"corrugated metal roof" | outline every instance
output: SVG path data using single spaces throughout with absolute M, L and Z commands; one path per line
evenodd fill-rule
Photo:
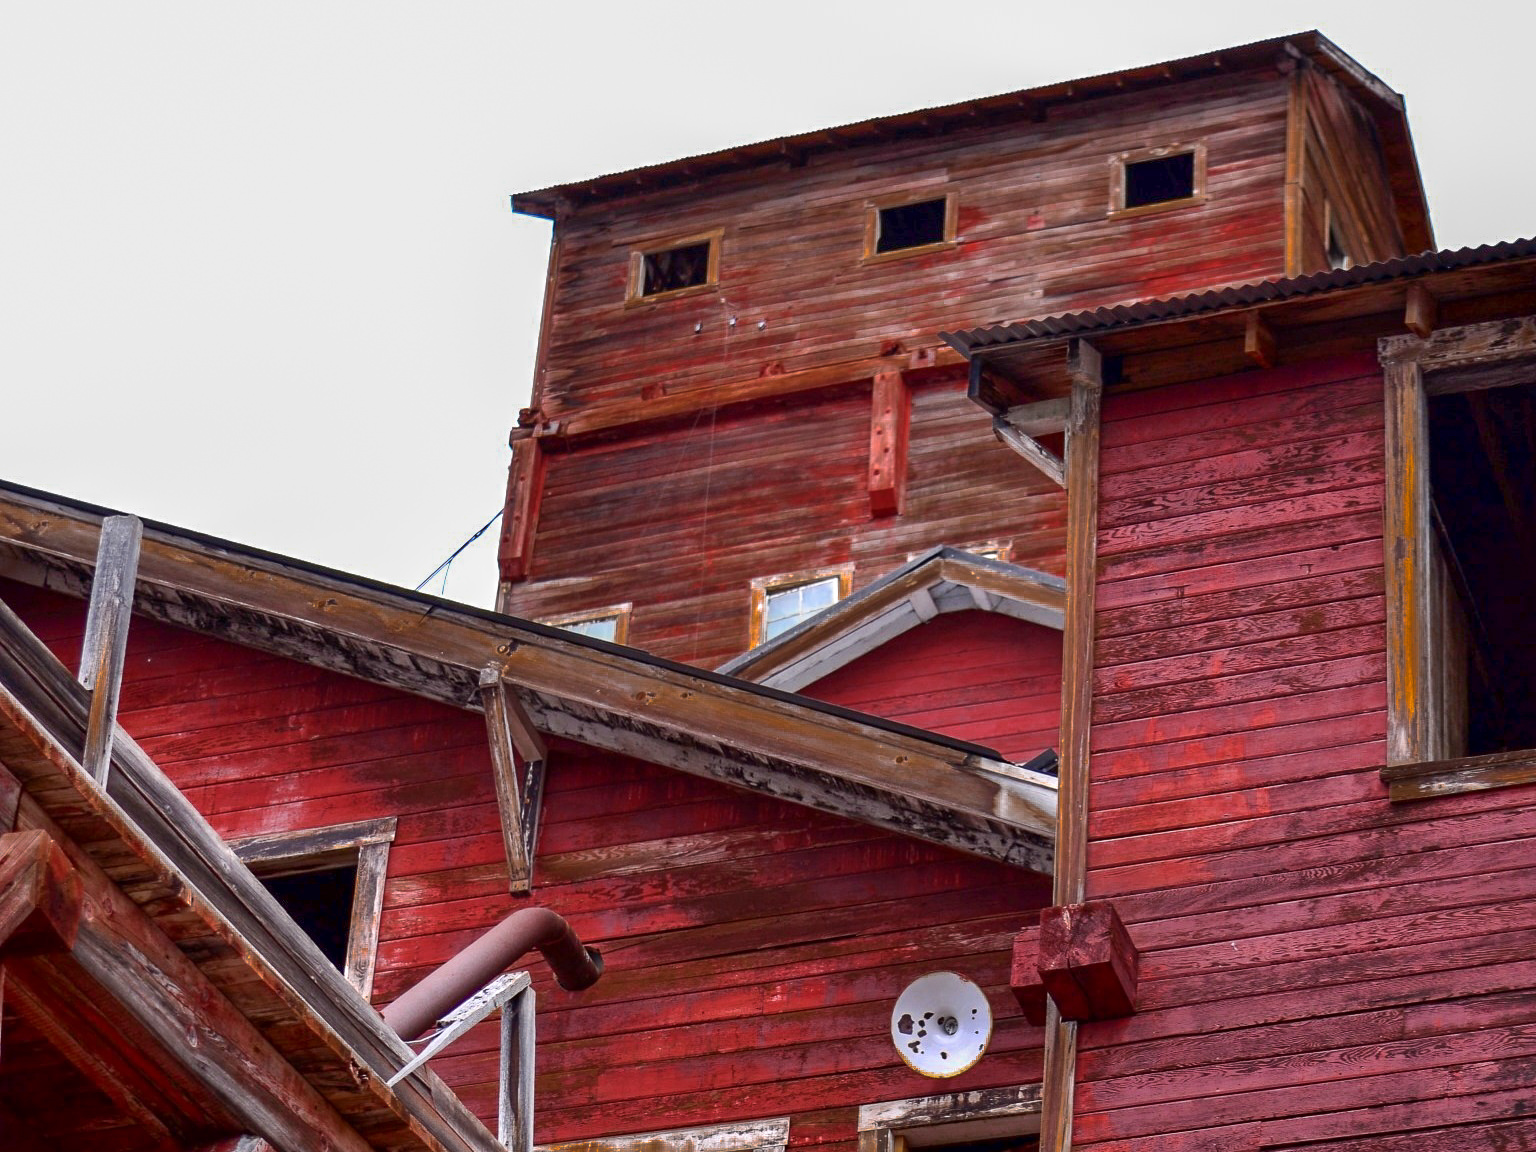
M 1182 58 L 940 106 L 932 107 L 786 136 L 513 194 L 513 210 L 543 216 L 554 215 L 556 201 L 628 194 L 809 152 L 892 139 L 903 135 L 940 134 L 956 122 L 972 122 L 977 115 L 1026 115 L 1043 105 L 1180 80 L 1186 76 L 1257 61 L 1270 52 L 1291 50 L 1330 61 L 1343 77 L 1358 83 L 1401 117 L 1402 98 L 1314 29 Z
M 1536 237 L 1452 250 L 1432 251 L 1350 268 L 1221 288 L 1173 298 L 1151 300 L 955 332 L 940 332 L 940 337 L 963 355 L 994 348 L 1151 323 L 1325 293 L 1369 283 L 1403 279 L 1423 274 L 1536 257 Z

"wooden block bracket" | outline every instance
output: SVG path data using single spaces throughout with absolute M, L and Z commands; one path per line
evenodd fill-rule
M 1064 1020 L 1090 1021 L 1120 1018 L 1135 1013 L 1140 956 L 1113 905 L 1107 900 L 1042 908 L 1039 924 L 1024 929 L 1016 939 L 1010 984 L 1030 1023 L 1045 1025 L 1047 996 Z

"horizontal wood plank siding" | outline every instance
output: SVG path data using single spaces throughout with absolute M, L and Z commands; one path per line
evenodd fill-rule
M 1373 358 L 1356 356 L 1105 399 L 1089 895 L 1113 900 L 1142 951 L 1140 1012 L 1080 1030 L 1075 1146 L 1113 1152 L 1146 1145 L 1177 1149 L 1321 1148 L 1332 1152 L 1485 1147 L 1466 1125 L 1496 1121 L 1513 1148 L 1533 1139 L 1521 1095 L 1536 1079 L 1536 1002 L 1529 996 L 1531 931 L 1536 931 L 1536 874 L 1527 851 L 1536 820 L 1530 800 L 1484 793 L 1410 808 L 1391 806 L 1377 771 L 1385 759 L 1385 612 L 1382 573 L 1382 380 Z
M 992 613 L 972 611 L 938 616 L 802 689 L 806 695 L 996 748 L 1006 758 L 1020 763 L 1057 744 L 1060 714 L 1061 633 L 1057 630 Z
M 706 412 L 690 423 L 608 443 L 590 443 L 548 456 L 546 490 L 531 581 L 510 585 L 509 611 L 538 619 L 612 603 L 633 602 L 628 643 L 664 656 L 713 667 L 748 648 L 750 584 L 755 577 L 852 565 L 855 590 L 905 564 L 910 555 L 939 544 L 966 545 L 999 539 L 1011 542 L 1013 563 L 1060 573 L 1064 500 L 1060 489 L 996 441 L 964 394 L 964 380 L 955 376 L 914 386 L 904 514 L 875 520 L 870 513 L 866 488 L 872 382 L 866 380 L 839 394 L 775 408 Z
M 1040 121 L 1029 120 L 815 154 L 803 166 L 773 165 L 725 175 L 699 186 L 642 195 L 573 212 L 559 222 L 560 264 L 553 296 L 545 367 L 536 402 L 550 420 L 624 400 L 754 378 L 769 364 L 793 371 L 876 356 L 887 339 L 932 343 L 934 332 L 1254 279 L 1284 272 L 1283 200 L 1287 84 L 1275 68 L 1259 67 L 1182 83 L 1151 105 L 1142 94 L 1113 95 L 1056 106 Z M 1209 196 L 1196 206 L 1129 219 L 1109 219 L 1110 157 L 1145 146 L 1199 140 L 1207 144 Z M 719 290 L 625 308 L 631 251 L 659 238 L 722 230 Z M 908 258 L 861 262 L 867 203 L 928 192 L 958 196 L 958 234 L 954 246 Z
M 961 1090 L 1034 1081 L 1040 1073 L 1040 1031 L 1025 1025 L 1008 989 L 1010 946 L 1019 926 L 1049 899 L 1049 879 L 658 767 L 556 741 L 552 745 L 532 900 L 565 914 L 583 940 L 604 950 L 607 971 L 593 990 L 573 995 L 554 986 L 541 959 L 530 957 L 539 1003 L 537 1140 L 547 1142 L 788 1115 L 792 1144 L 855 1149 L 858 1105 L 927 1094 L 932 1084 L 901 1064 L 888 1038 L 890 1006 L 907 982 L 941 967 L 962 972 L 985 988 L 1000 1025 L 991 1055 L 954 1083 Z M 139 618 L 131 628 L 121 721 L 227 837 L 395 816 L 373 998 L 384 1004 L 530 898 L 510 895 L 482 717 Z M 494 1122 L 499 1032 L 493 1020 L 434 1060 L 434 1067 L 481 1117 Z M 0 595 L 72 666 L 78 659 L 85 605 L 55 594 L 0 579 Z

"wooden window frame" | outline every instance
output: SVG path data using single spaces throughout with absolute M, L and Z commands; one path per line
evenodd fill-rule
M 934 1095 L 860 1106 L 858 1114 L 858 1152 L 893 1152 L 1039 1133 L 1042 1107 L 1042 1085 L 1036 1083 Z
M 626 645 L 628 641 L 629 627 L 633 609 L 632 601 L 596 609 L 550 617 L 540 618 L 539 623 L 558 628 L 568 628 L 572 625 L 611 618 L 616 619 L 614 640 L 604 642 Z
M 1452 756 L 1455 718 L 1445 715 L 1444 666 L 1440 657 L 1445 641 L 1437 607 L 1444 595 L 1430 513 L 1428 397 L 1530 380 L 1525 373 L 1536 366 L 1536 315 L 1522 318 L 1443 329 L 1425 336 L 1409 335 L 1382 338 L 1377 347 L 1383 369 L 1386 407 L 1385 548 L 1388 664 L 1387 766 L 1381 772 L 1392 800 L 1399 802 L 1536 781 L 1536 750 L 1477 756 Z
M 865 207 L 862 255 L 860 265 L 874 264 L 947 250 L 957 246 L 958 208 L 958 193 L 952 189 L 929 189 L 921 192 L 909 192 L 867 201 Z M 942 199 L 945 203 L 943 240 L 885 252 L 876 252 L 879 236 L 879 215 L 884 210 L 933 201 Z
M 772 593 L 833 578 L 838 579 L 838 594 L 836 602 L 840 602 L 850 594 L 853 565 L 844 565 L 836 567 L 787 573 L 753 579 L 750 588 L 750 609 L 749 648 L 755 648 L 764 642 L 763 635 L 765 627 L 767 602 Z
M 723 228 L 708 231 L 668 237 L 630 250 L 625 307 L 635 307 L 707 292 L 718 288 L 721 249 L 723 241 Z M 645 257 L 695 245 L 707 242 L 709 249 L 705 283 L 650 294 L 644 294 Z
M 356 876 L 348 935 L 344 977 L 367 999 L 371 996 L 389 850 L 396 833 L 397 820 L 391 817 L 316 828 L 284 831 L 242 838 L 229 842 L 238 857 L 258 877 L 300 874 L 356 861 Z
M 693 1128 L 605 1137 L 537 1146 L 535 1152 L 784 1152 L 789 1140 L 790 1117 L 717 1124 Z
M 1203 203 L 1207 198 L 1207 148 L 1204 140 L 1191 143 L 1176 143 L 1118 153 L 1109 158 L 1109 179 L 1110 185 L 1108 217 L 1112 219 L 1127 218 L 1181 209 Z M 1127 165 L 1174 156 L 1188 153 L 1194 155 L 1193 191 L 1191 196 L 1132 207 L 1125 207 Z

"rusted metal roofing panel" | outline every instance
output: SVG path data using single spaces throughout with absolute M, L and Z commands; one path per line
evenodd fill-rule
M 1254 307 L 1269 302 L 1311 296 L 1362 285 L 1515 260 L 1536 256 L 1536 237 L 1454 250 L 1427 252 L 1356 267 L 1227 287 L 1178 297 L 1151 300 L 955 332 L 940 332 L 940 337 L 966 357 L 986 350 L 1131 327 L 1236 308 Z

